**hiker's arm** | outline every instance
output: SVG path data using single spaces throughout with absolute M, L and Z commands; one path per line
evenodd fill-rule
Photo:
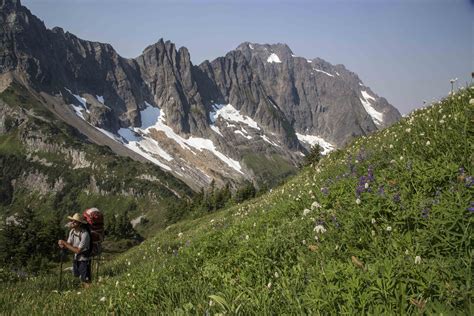
M 63 246 L 62 248 L 66 248 L 72 252 L 76 254 L 79 254 L 82 250 L 82 249 L 77 247 L 73 247 L 72 245 L 68 243 L 63 240 L 60 240 L 59 243 L 60 247 Z

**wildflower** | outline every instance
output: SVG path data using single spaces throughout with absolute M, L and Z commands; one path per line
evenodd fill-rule
M 391 232 L 392 231 L 392 227 L 391 226 L 387 226 L 386 229 L 387 232 Z
M 212 300 L 209 301 L 209 305 L 210 307 L 214 306 L 214 301 Z
M 324 195 L 328 195 L 329 193 L 329 191 L 327 187 L 323 187 L 322 189 L 321 187 L 321 191 Z
M 474 213 L 474 203 L 472 200 L 470 203 L 470 207 L 467 208 L 467 209 L 470 213 Z
M 249 235 L 246 235 L 245 238 L 247 240 L 249 240 Z
M 396 161 L 392 159 L 390 162 L 392 164 L 394 164 Z
M 426 208 L 421 211 L 421 216 L 426 219 L 427 218 L 429 217 L 429 209 Z
M 310 210 L 308 209 L 304 209 L 303 214 L 303 216 L 305 216 L 310 213 Z
M 306 240 L 302 240 L 302 244 L 305 245 L 306 245 Z
M 272 284 L 270 281 L 267 285 L 267 288 L 270 289 L 272 285 Z
M 392 149 L 393 149 L 393 144 L 390 144 L 389 148 Z
M 442 118 L 439 122 L 440 124 L 444 124 L 445 122 Z
M 327 231 L 324 227 L 323 225 L 319 225 L 315 226 L 314 230 L 312 230 L 319 234 L 320 232 L 321 234 L 326 232 Z
M 275 272 L 274 274 L 275 278 L 278 278 L 279 276 L 278 272 Z
M 412 132 L 411 131 L 411 128 L 407 128 L 405 131 L 408 133 Z
M 119 281 L 116 281 L 115 286 L 118 287 L 119 283 Z
M 316 201 L 314 201 L 311 206 L 311 209 L 320 208 L 321 208 L 321 205 Z
M 80 295 L 81 294 L 80 290 L 78 293 L 77 291 L 77 295 Z
M 106 301 L 106 297 L 104 295 L 100 300 L 101 302 L 105 302 Z
M 365 189 L 368 189 L 369 188 L 369 184 L 367 181 L 364 186 Z
M 401 155 L 399 159 L 402 160 L 405 158 L 402 156 Z
M 471 98 L 469 101 L 470 106 L 471 105 L 474 105 L 474 98 Z
M 406 248 L 405 255 L 409 255 L 409 250 L 407 249 Z
M 430 141 L 429 140 L 426 142 L 426 146 L 429 146 L 430 145 Z
M 361 201 L 358 197 L 356 200 L 356 204 L 358 205 L 361 204 Z
M 421 262 L 421 257 L 420 256 L 416 256 L 415 259 L 415 264 L 420 264 Z
M 373 218 L 372 217 L 371 222 L 374 226 L 376 223 L 376 222 L 375 218 Z
M 178 232 L 178 237 L 181 238 L 182 238 L 183 234 L 181 231 L 179 234 Z
M 399 203 L 401 201 L 400 196 L 400 195 L 401 194 L 397 193 L 393 196 L 393 200 L 395 203 Z

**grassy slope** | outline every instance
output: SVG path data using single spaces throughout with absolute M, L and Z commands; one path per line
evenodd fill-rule
M 472 314 L 472 212 L 468 210 L 473 201 L 473 105 L 468 104 L 474 92 L 466 89 L 427 109 L 418 111 L 387 130 L 355 141 L 345 149 L 333 153 L 316 166 L 307 169 L 284 185 L 257 199 L 200 219 L 178 223 L 106 265 L 102 270 L 102 279 L 89 290 L 77 290 L 69 280 L 66 292 L 56 293 L 57 279 L 51 276 L 30 279 L 24 282 L 4 285 L 0 292 L 0 307 L 4 312 L 18 314 L 46 312 L 50 314 L 95 313 L 182 313 L 201 314 L 225 312 L 248 314 L 406 314 L 442 312 L 446 314 Z M 356 200 L 356 189 L 360 185 L 360 198 Z M 322 207 L 310 207 L 316 200 Z M 326 232 L 315 231 L 319 224 Z

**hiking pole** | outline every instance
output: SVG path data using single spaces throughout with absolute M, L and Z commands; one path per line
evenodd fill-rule
M 65 249 L 60 249 L 60 267 L 59 284 L 59 291 L 63 290 L 62 289 L 62 279 L 63 265 L 63 261 L 65 253 Z

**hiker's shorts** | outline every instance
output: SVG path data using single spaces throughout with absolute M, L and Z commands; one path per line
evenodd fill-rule
M 73 272 L 74 276 L 79 277 L 81 281 L 81 282 L 85 282 L 87 283 L 91 282 L 91 260 L 84 261 L 80 261 L 74 260 L 73 263 Z

